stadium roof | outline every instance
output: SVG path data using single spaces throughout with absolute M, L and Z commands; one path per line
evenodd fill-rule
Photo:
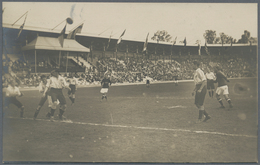
M 33 41 L 26 45 L 27 46 L 22 47 L 22 51 L 31 50 L 54 50 L 63 51 L 80 52 L 90 52 L 90 49 L 80 44 L 76 41 L 71 39 L 64 39 L 64 43 L 62 48 L 59 42 L 58 38 L 49 37 L 37 36 L 37 38 L 33 40 Z

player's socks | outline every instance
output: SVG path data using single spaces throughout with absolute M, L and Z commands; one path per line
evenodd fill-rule
M 203 112 L 204 114 L 203 110 L 199 110 L 199 118 L 197 119 L 201 120 L 202 118 Z
M 46 115 L 47 118 L 50 118 L 51 114 L 49 111 Z
M 207 117 L 209 116 L 207 112 L 205 111 L 207 110 L 203 110 L 203 114 Z
M 22 106 L 20 112 L 20 117 L 23 118 L 24 110 L 24 106 Z
M 212 91 L 212 99 L 214 95 L 214 91 Z
M 64 118 L 62 117 L 65 111 L 61 109 L 59 109 L 59 119 L 62 120 Z
M 220 103 L 222 108 L 224 108 L 224 106 L 222 100 L 223 99 L 218 99 L 219 103 Z
M 50 116 L 54 116 L 55 110 L 56 109 L 51 109 L 51 111 Z
M 72 103 L 75 103 L 75 98 L 72 98 Z
M 74 98 L 70 97 L 69 98 L 72 102 L 73 104 L 73 99 Z
M 37 108 L 36 110 L 33 118 L 36 119 L 38 115 L 40 110 Z
M 233 106 L 231 100 L 232 99 L 227 99 L 227 101 L 229 104 L 230 108 L 234 107 Z
M 209 96 L 212 97 L 211 92 L 210 90 L 209 92 Z
M 208 116 L 208 114 L 204 109 L 203 114 L 207 117 L 202 121 L 205 122 L 211 118 L 209 114 Z
M 105 96 L 106 101 L 107 100 L 107 96 Z

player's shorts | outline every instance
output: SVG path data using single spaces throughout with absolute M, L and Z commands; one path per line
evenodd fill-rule
M 216 94 L 221 95 L 221 94 L 225 95 L 229 94 L 228 90 L 228 86 L 227 85 L 223 85 L 225 86 L 217 87 L 216 92 Z
M 5 106 L 8 106 L 8 108 L 10 104 L 13 104 L 19 108 L 21 108 L 23 106 L 21 102 L 19 100 L 18 101 L 16 97 L 5 97 Z
M 150 80 L 146 80 L 146 84 L 150 84 Z
M 72 84 L 71 84 L 68 86 L 72 89 L 68 91 L 68 95 L 73 94 L 75 94 L 76 90 L 76 86 Z
M 207 80 L 207 89 L 215 89 L 214 82 L 214 80 Z
M 50 93 L 50 97 L 51 95 L 52 102 L 58 101 L 58 99 L 61 105 L 62 105 L 66 104 L 66 100 L 62 92 L 62 89 L 52 88 L 51 87 Z
M 38 105 L 41 106 L 43 106 L 47 99 L 48 99 L 48 107 L 52 107 L 53 103 L 50 95 L 48 94 L 46 94 L 45 97 L 42 97 Z M 59 104 L 59 100 L 57 100 L 57 104 Z
M 107 93 L 108 93 L 108 88 L 101 88 L 100 93 L 104 94 Z
M 196 92 L 195 97 L 195 104 L 198 105 L 202 106 L 204 103 L 205 98 L 207 91 L 206 87 L 205 85 L 200 93 L 198 92 Z M 199 89 L 201 85 L 202 84 L 199 84 L 195 86 L 197 87 L 195 88 Z

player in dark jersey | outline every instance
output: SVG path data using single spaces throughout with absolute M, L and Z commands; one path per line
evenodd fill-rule
M 111 85 L 111 82 L 109 78 L 108 79 L 108 74 L 105 74 L 105 76 L 101 82 L 102 89 L 101 87 L 100 93 L 102 94 L 102 98 L 101 101 L 105 98 L 107 101 L 107 97 L 106 94 L 108 93 L 108 89 Z
M 76 80 L 74 73 L 71 78 L 69 80 L 69 86 L 71 90 L 68 90 L 69 99 L 73 102 L 72 103 L 71 105 L 73 105 L 75 101 L 75 95 L 77 88 L 77 78 Z
M 228 95 L 229 94 L 228 87 L 226 82 L 230 82 L 229 81 L 223 72 L 222 72 L 220 67 L 219 66 L 215 66 L 214 69 L 215 74 L 216 72 L 216 81 L 214 82 L 218 83 L 218 86 L 216 90 L 216 97 L 219 102 L 221 106 L 220 108 L 225 108 L 225 106 L 224 106 L 221 98 L 220 95 L 223 94 L 223 95 L 228 103 L 229 103 L 229 107 L 232 108 L 233 106 L 231 102 L 231 100 Z

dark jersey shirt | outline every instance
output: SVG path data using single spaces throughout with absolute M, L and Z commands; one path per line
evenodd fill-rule
M 109 83 L 111 86 L 111 82 L 110 79 L 108 79 L 104 78 L 101 82 L 102 86 L 102 88 L 109 88 Z
M 219 70 L 216 74 L 216 82 L 218 83 L 218 87 L 224 86 L 228 84 L 226 82 L 227 80 L 227 79 L 225 75 L 223 75 L 225 74 L 220 71 Z

